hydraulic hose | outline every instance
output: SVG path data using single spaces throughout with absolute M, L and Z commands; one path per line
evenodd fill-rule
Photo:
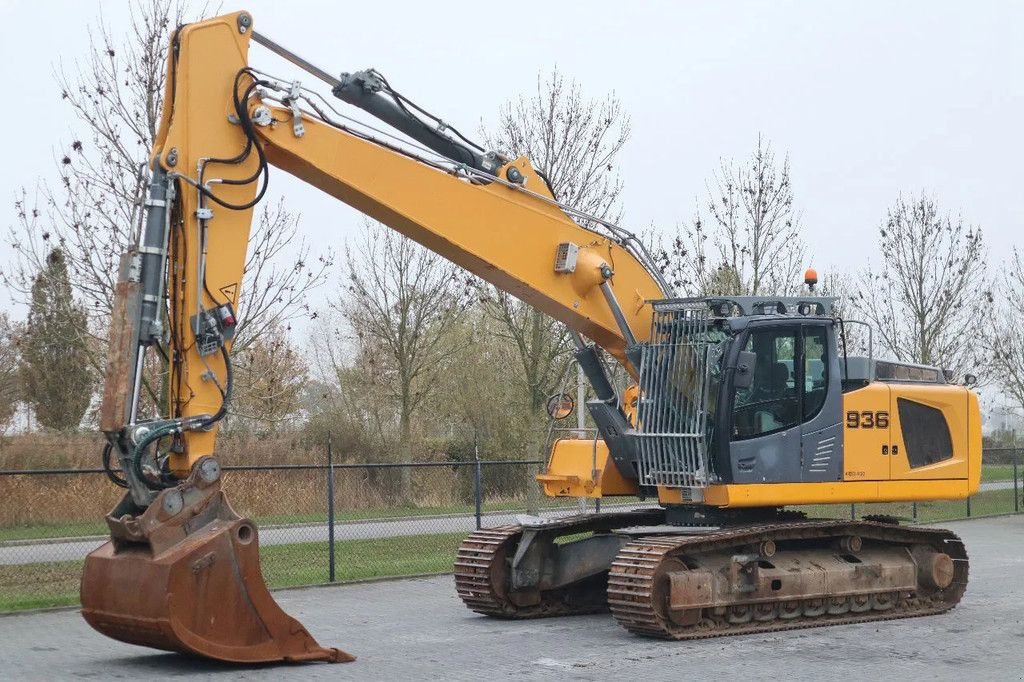
M 225 362 L 226 376 L 225 388 L 222 393 L 222 399 L 221 406 L 215 414 L 207 416 L 204 415 L 185 419 L 177 419 L 166 423 L 154 429 L 145 435 L 134 447 L 132 453 L 132 465 L 135 476 L 146 485 L 153 489 L 162 489 L 173 487 L 174 483 L 167 481 L 153 482 L 144 475 L 143 466 L 143 457 L 149 446 L 166 436 L 188 430 L 206 428 L 223 419 L 226 415 L 233 391 L 233 369 L 229 354 L 226 347 L 222 345 L 221 352 Z

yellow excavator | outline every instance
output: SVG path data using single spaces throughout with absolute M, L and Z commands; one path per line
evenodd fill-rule
M 253 208 L 265 193 L 271 164 L 311 184 L 562 322 L 575 334 L 577 357 L 595 396 L 585 404 L 600 436 L 558 439 L 539 481 L 549 496 L 658 500 L 634 511 L 601 513 L 481 530 L 466 538 L 454 562 L 457 592 L 470 608 L 495 617 L 524 618 L 606 610 L 636 634 L 681 639 L 932 614 L 954 607 L 967 587 L 967 558 L 962 542 L 950 531 L 900 526 L 893 517 L 848 521 L 807 519 L 787 506 L 965 498 L 979 487 L 981 436 L 977 396 L 964 386 L 950 384 L 942 370 L 846 354 L 846 325 L 826 296 L 677 298 L 632 233 L 561 204 L 531 162 L 485 150 L 398 92 L 374 69 L 332 77 L 254 30 L 252 15 L 238 12 L 176 29 L 168 53 L 165 104 L 152 156 L 146 218 L 136 245 L 123 256 L 113 312 L 101 414 L 105 469 L 127 494 L 107 518 L 111 539 L 86 560 L 81 592 L 83 617 L 100 632 L 126 642 L 235 662 L 353 660 L 342 650 L 324 647 L 272 600 L 259 571 L 257 528 L 233 511 L 221 489 L 221 469 L 214 455 L 218 423 L 229 413 L 233 384 L 231 354 Z M 297 81 L 280 79 L 248 65 L 253 40 L 329 85 L 334 97 L 381 120 L 388 128 L 357 125 L 327 98 Z M 160 417 L 143 416 L 139 399 L 148 355 L 159 352 L 168 366 L 166 401 Z M 635 383 L 620 393 L 613 386 L 602 350 L 630 374 Z M 554 411 L 568 412 L 566 396 L 555 396 Z

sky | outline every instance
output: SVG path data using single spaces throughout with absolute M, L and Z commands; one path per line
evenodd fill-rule
M 402 92 L 465 132 L 494 121 L 503 102 L 534 91 L 538 77 L 556 66 L 594 98 L 613 90 L 631 117 L 632 135 L 617 164 L 625 183 L 623 224 L 639 232 L 653 224 L 668 230 L 691 218 L 721 157 L 745 158 L 764 134 L 779 156 L 789 156 L 796 199 L 813 264 L 819 273 L 857 270 L 878 257 L 875 239 L 879 222 L 899 195 L 927 192 L 947 211 L 984 230 L 991 265 L 998 265 L 1014 246 L 1024 246 L 1021 161 L 1024 157 L 1024 4 L 1005 2 L 534 2 L 320 2 L 252 0 L 246 4 L 222 3 L 223 11 L 251 10 L 256 29 L 332 73 L 376 67 Z M 0 0 L 0 53 L 7 103 L 0 111 L 0 130 L 6 131 L 0 167 L 0 231 L 15 223 L 13 200 L 17 190 L 54 177 L 58 150 L 76 137 L 52 74 L 57 66 L 71 64 L 88 50 L 87 28 L 101 13 L 115 34 L 128 28 L 128 2 Z M 312 243 L 340 248 L 359 230 L 360 214 L 279 171 L 271 175 L 270 198 L 284 195 L 290 208 L 302 214 L 302 230 Z M 249 60 L 273 73 L 291 72 L 275 56 L 254 45 Z M 10 260 L 10 247 L 1 245 L 0 268 Z M 12 305 L 0 295 L 0 308 Z

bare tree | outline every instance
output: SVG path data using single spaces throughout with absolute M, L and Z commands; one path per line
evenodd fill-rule
M 18 372 L 20 364 L 17 343 L 17 330 L 6 313 L 0 311 L 0 436 L 5 432 L 15 414 L 20 397 Z
M 509 340 L 517 351 L 522 386 L 525 390 L 526 402 L 532 414 L 540 414 L 548 396 L 563 373 L 569 358 L 569 352 L 572 346 L 568 330 L 565 326 L 504 292 L 495 291 L 491 297 L 483 299 L 489 314 L 500 323 L 494 330 L 494 334 Z
M 310 370 L 315 381 L 331 389 L 319 396 L 320 402 L 330 404 L 325 406 L 335 411 L 355 414 L 366 401 L 357 386 L 365 381 L 361 378 L 356 379 L 352 376 L 359 357 L 360 337 L 351 331 L 344 310 L 345 287 L 342 288 L 321 316 L 310 326 L 308 342 L 308 355 Z M 357 388 L 352 391 L 343 390 L 348 388 Z
M 383 352 L 381 345 L 353 330 L 348 321 L 344 302 L 344 288 L 311 329 L 308 346 L 311 369 L 318 391 L 311 406 L 317 414 L 327 417 L 336 424 L 343 423 L 356 424 L 378 450 L 387 451 L 394 445 L 394 433 L 398 412 L 390 382 L 381 380 Z
M 550 189 L 559 201 L 602 219 L 617 221 L 621 215 L 620 197 L 623 184 L 615 163 L 630 134 L 630 121 L 614 91 L 596 99 L 586 97 L 577 81 L 567 81 L 556 67 L 547 78 L 538 76 L 536 92 L 505 104 L 500 111 L 499 120 L 493 131 L 483 131 L 488 146 L 515 154 L 526 155 L 547 180 Z M 484 297 L 492 316 L 501 323 L 499 334 L 511 340 L 518 351 L 522 382 L 528 405 L 534 414 L 539 413 L 546 397 L 564 370 L 572 344 L 565 326 L 502 291 L 491 289 Z
M 919 198 L 908 199 L 901 196 L 889 210 L 877 231 L 881 262 L 880 268 L 868 267 L 860 273 L 854 291 L 853 306 L 878 332 L 878 344 L 896 360 L 940 366 L 959 376 L 979 365 L 978 310 L 992 300 L 985 264 L 985 251 L 980 228 L 969 226 L 959 216 L 955 219 L 941 214 L 935 200 L 923 193 Z
M 630 121 L 614 91 L 596 100 L 585 97 L 577 81 L 567 81 L 556 67 L 546 79 L 538 75 L 536 91 L 531 97 L 522 96 L 505 104 L 500 111 L 498 123 L 493 130 L 483 129 L 483 133 L 488 147 L 529 157 L 534 166 L 544 174 L 551 190 L 559 201 L 602 219 L 617 221 L 621 214 L 620 199 L 623 183 L 614 163 L 630 136 Z
M 992 376 L 1007 397 L 1013 400 L 1016 406 L 1024 408 L 1024 336 L 1021 332 L 1022 322 L 1021 302 L 1024 298 L 1024 256 L 1015 247 L 1011 259 L 1003 268 L 994 288 L 994 299 L 993 314 L 981 337 L 984 348 L 984 358 L 991 368 Z
M 234 375 L 235 387 L 229 419 L 230 431 L 240 428 L 259 433 L 273 433 L 286 427 L 298 417 L 301 393 L 308 377 L 308 368 L 302 357 L 290 342 L 288 329 L 277 324 L 265 330 L 243 349 L 234 353 Z
M 31 201 L 24 191 L 16 204 L 19 222 L 10 232 L 8 241 L 19 258 L 4 274 L 4 282 L 18 293 L 29 294 L 33 273 L 40 271 L 52 247 L 64 249 L 77 294 L 86 304 L 91 316 L 104 319 L 109 312 L 121 253 L 133 242 L 140 226 L 148 176 L 147 161 L 157 130 L 165 84 L 166 48 L 170 31 L 187 18 L 183 0 L 151 0 L 131 9 L 131 25 L 124 39 L 113 35 L 101 17 L 89 30 L 90 52 L 69 71 L 60 63 L 54 73 L 62 100 L 74 119 L 73 140 L 58 156 L 57 168 L 61 182 L 56 188 L 41 184 Z
M 439 375 L 447 369 L 446 362 L 454 352 L 450 332 L 466 309 L 465 276 L 460 269 L 397 233 L 368 221 L 355 248 L 346 250 L 348 277 L 345 291 L 333 304 L 344 316 L 352 328 L 358 355 L 356 364 L 368 369 L 370 384 L 382 387 L 396 409 L 401 457 L 410 455 L 413 418 L 435 386 Z
M 669 249 L 662 256 L 667 275 L 680 290 L 692 295 L 730 295 L 791 294 L 799 289 L 806 251 L 801 235 L 800 217 L 795 209 L 788 156 L 779 165 L 769 142 L 759 135 L 756 149 L 745 163 L 738 163 L 731 159 L 722 159 L 719 168 L 708 183 L 708 196 L 702 210 L 699 205 L 693 222 L 680 228 Z
M 148 175 L 148 156 L 157 132 L 165 85 L 166 51 L 171 31 L 189 18 L 184 0 L 150 0 L 131 7 L 131 26 L 124 36 L 114 36 L 101 18 L 90 31 L 90 53 L 70 70 L 58 65 L 55 76 L 63 101 L 73 117 L 73 140 L 57 158 L 59 185 L 40 184 L 32 194 L 23 190 L 15 203 L 17 222 L 8 230 L 7 241 L 15 254 L 14 262 L 0 272 L 0 279 L 23 304 L 29 301 L 35 273 L 41 271 L 52 248 L 64 251 L 76 296 L 87 305 L 92 335 L 104 337 L 121 255 L 135 240 L 141 225 Z M 243 286 L 246 291 L 236 349 L 243 350 L 263 331 L 304 313 L 301 303 L 309 291 L 323 283 L 331 260 L 330 253 L 311 260 L 308 246 L 296 242 L 298 219 L 279 203 L 256 214 Z M 282 258 L 290 259 L 287 265 L 278 264 Z M 97 368 L 103 358 L 95 357 Z
M 296 246 L 299 223 L 299 216 L 286 209 L 284 199 L 273 205 L 264 204 L 257 215 L 256 223 L 251 233 L 243 277 L 243 285 L 239 316 L 239 323 L 232 350 L 236 352 L 245 350 L 255 341 L 268 332 L 288 327 L 288 323 L 300 317 L 315 317 L 306 301 L 310 292 L 323 284 L 334 262 L 334 255 L 330 249 L 326 249 L 313 256 L 309 244 L 301 238 Z

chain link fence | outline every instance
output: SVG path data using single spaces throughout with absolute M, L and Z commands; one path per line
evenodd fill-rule
M 271 588 L 450 572 L 457 546 L 475 528 L 514 523 L 520 514 L 552 517 L 588 511 L 619 510 L 652 504 L 631 497 L 603 504 L 572 498 L 543 498 L 534 479 L 543 463 L 533 460 L 497 461 L 488 460 L 368 464 L 334 463 L 329 453 L 319 463 L 267 465 L 225 466 L 225 489 L 236 511 L 255 520 L 260 530 L 261 560 L 264 577 Z M 104 517 L 123 493 L 106 482 L 102 469 L 0 470 L 0 611 L 76 604 L 83 557 L 106 540 Z M 1020 452 L 1009 448 L 985 450 L 982 489 L 969 501 L 801 506 L 811 517 L 844 518 L 884 515 L 921 523 L 1020 512 L 1024 482 Z

